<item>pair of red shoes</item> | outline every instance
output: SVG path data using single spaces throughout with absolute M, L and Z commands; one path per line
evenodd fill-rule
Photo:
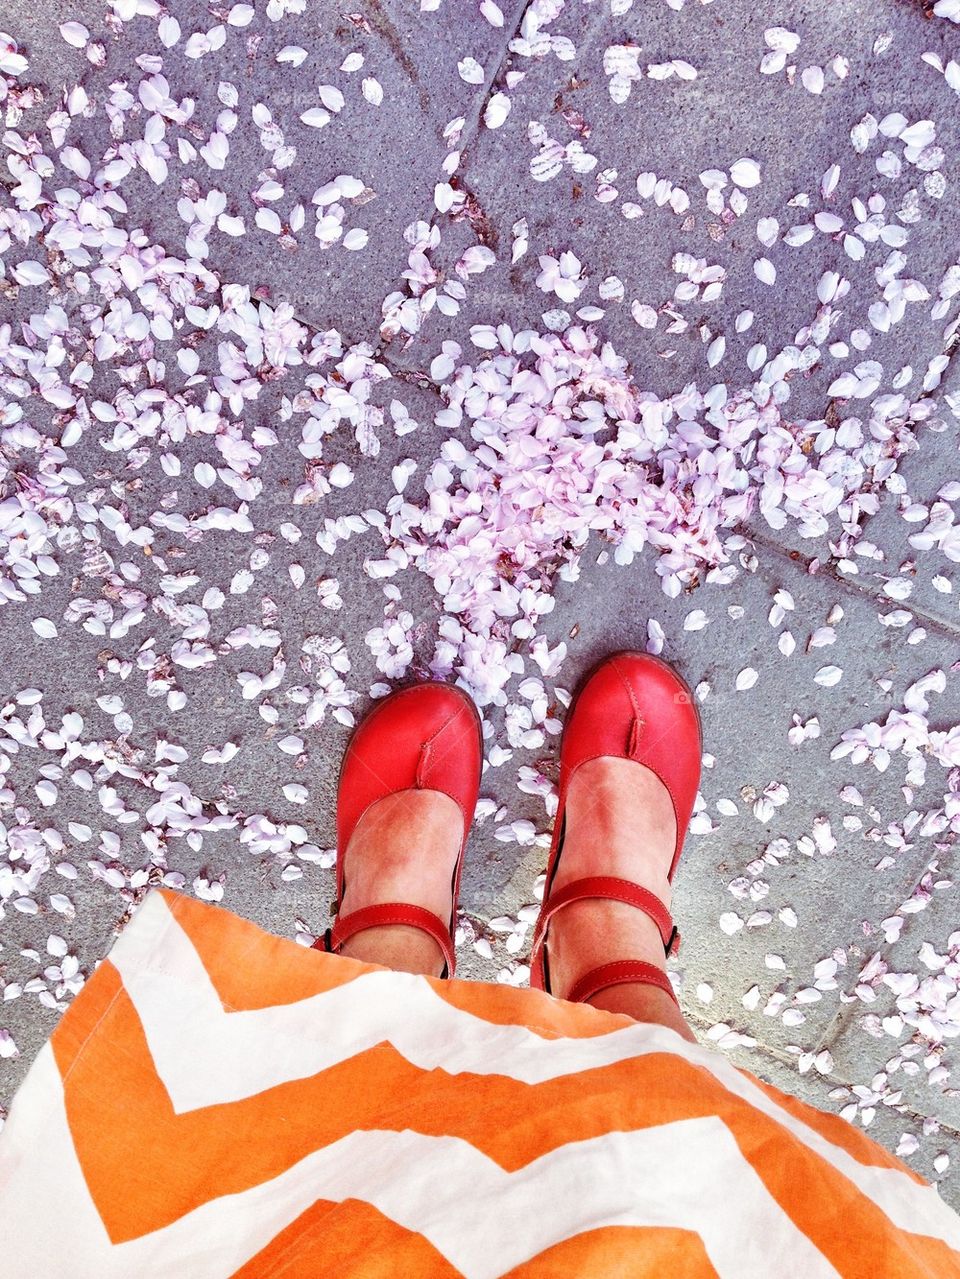
M 632 759 L 650 769 L 666 785 L 675 811 L 677 838 L 668 878 L 672 881 L 698 788 L 701 748 L 699 718 L 688 687 L 666 663 L 645 653 L 621 652 L 604 659 L 582 684 L 569 711 L 561 743 L 559 798 L 543 902 L 534 935 L 531 959 L 531 986 L 550 992 L 546 935 L 551 917 L 567 903 L 587 898 L 611 898 L 634 906 L 655 920 L 668 956 L 678 937 L 667 907 L 649 890 L 624 878 L 603 875 L 583 878 L 550 895 L 564 841 L 566 793 L 575 770 L 587 761 L 601 757 Z M 399 690 L 380 702 L 356 729 L 346 750 L 338 790 L 337 906 L 344 896 L 344 853 L 361 816 L 384 796 L 409 789 L 438 790 L 456 801 L 463 816 L 463 837 L 453 875 L 453 912 L 448 922 L 416 904 L 389 903 L 367 906 L 340 917 L 314 946 L 336 952 L 352 935 L 374 926 L 403 924 L 418 927 L 435 939 L 445 958 L 444 977 L 455 975 L 454 934 L 457 898 L 468 831 L 478 797 L 482 759 L 482 736 L 478 711 L 463 689 L 440 682 L 425 682 Z M 631 981 L 656 985 L 674 995 L 664 969 L 642 961 L 628 959 L 595 967 L 578 980 L 566 998 L 581 1002 L 609 986 Z

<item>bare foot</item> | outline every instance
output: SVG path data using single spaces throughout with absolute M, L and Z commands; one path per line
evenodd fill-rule
M 440 791 L 411 789 L 387 795 L 369 808 L 355 827 L 344 855 L 345 891 L 338 911 L 342 917 L 365 906 L 388 902 L 410 903 L 431 910 L 446 924 L 452 913 L 452 878 L 463 835 L 463 815 L 454 800 Z M 341 948 L 342 955 L 400 970 L 439 976 L 445 962 L 437 943 L 420 929 L 404 925 L 384 925 L 354 934 Z
M 574 774 L 567 792 L 564 842 L 552 893 L 574 880 L 595 875 L 618 876 L 649 889 L 670 909 L 672 893 L 668 877 L 676 842 L 676 820 L 669 792 L 653 771 L 631 759 L 603 757 L 583 763 Z M 585 900 L 565 906 L 550 920 L 547 943 L 551 992 L 563 999 L 588 969 L 617 960 L 639 959 L 665 969 L 664 947 L 657 926 L 651 918 L 637 908 L 612 900 Z M 588 1002 L 613 1011 L 626 1012 L 638 1020 L 661 1021 L 693 1039 L 671 995 L 656 987 L 632 983 L 599 991 Z

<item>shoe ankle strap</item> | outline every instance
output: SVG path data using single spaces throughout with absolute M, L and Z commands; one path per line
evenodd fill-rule
M 551 917 L 564 906 L 578 900 L 595 899 L 613 899 L 635 907 L 649 916 L 657 926 L 667 956 L 674 950 L 679 938 L 679 934 L 665 905 L 653 892 L 631 881 L 612 876 L 589 876 L 572 882 L 550 895 L 542 908 L 535 932 L 532 949 L 535 954 L 541 946 Z
M 337 953 L 345 942 L 355 934 L 367 929 L 389 925 L 402 925 L 415 927 L 428 934 L 436 943 L 444 956 L 445 966 L 441 976 L 453 978 L 456 961 L 450 930 L 436 914 L 424 908 L 412 904 L 391 902 L 371 905 L 358 909 L 345 916 L 338 916 L 331 928 L 314 944 L 315 948 Z
M 589 971 L 578 980 L 565 998 L 571 1002 L 585 1002 L 602 990 L 612 986 L 630 983 L 637 983 L 655 986 L 665 991 L 677 1003 L 676 994 L 666 971 L 645 961 L 633 960 L 624 960 L 601 965 Z

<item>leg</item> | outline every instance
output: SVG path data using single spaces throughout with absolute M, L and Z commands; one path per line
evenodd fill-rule
M 371 806 L 359 821 L 345 851 L 345 893 L 339 909 L 343 916 L 362 906 L 392 901 L 407 902 L 430 909 L 444 920 L 449 919 L 452 907 L 451 882 L 463 831 L 463 816 L 453 799 L 439 791 L 409 790 L 390 794 Z M 434 940 L 416 927 L 389 925 L 364 930 L 345 941 L 340 954 L 406 972 L 440 976 L 444 960 Z M 440 865 L 446 868 L 442 876 L 432 869 Z M 424 874 L 424 866 L 431 868 L 431 874 Z
M 565 840 L 553 890 L 575 879 L 602 873 L 622 877 L 649 888 L 669 907 L 672 893 L 667 878 L 676 838 L 676 822 L 668 790 L 650 769 L 630 759 L 604 757 L 583 763 L 573 775 L 567 796 Z M 649 917 L 633 907 L 614 901 L 576 901 L 560 909 L 550 922 L 547 942 L 552 993 L 562 997 L 582 974 L 596 965 L 623 959 L 638 959 L 665 968 L 664 950 L 657 927 Z M 633 983 L 602 989 L 588 1001 L 596 1007 L 667 1026 L 691 1041 L 695 1038 L 673 998 L 657 987 Z

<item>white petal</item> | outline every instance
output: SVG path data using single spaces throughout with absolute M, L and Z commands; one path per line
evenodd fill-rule
M 730 169 L 730 176 L 733 183 L 740 188 L 749 189 L 758 185 L 761 180 L 760 166 L 756 160 L 749 158 L 742 158 L 734 163 Z

